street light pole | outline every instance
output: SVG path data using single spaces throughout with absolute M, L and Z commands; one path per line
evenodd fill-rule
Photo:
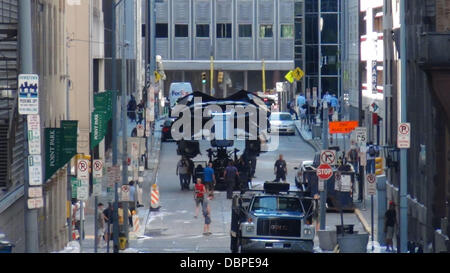
M 111 2 L 112 8 L 112 44 L 111 42 L 112 50 L 112 76 L 113 102 L 112 108 L 113 112 L 112 116 L 112 149 L 113 151 L 112 156 L 113 162 L 113 166 L 118 166 L 118 141 L 117 134 L 118 130 L 117 103 L 117 92 L 116 69 L 116 16 L 116 9 L 119 4 L 125 0 L 121 0 L 115 4 L 115 0 Z M 115 196 L 113 218 L 113 249 L 114 253 L 118 253 L 119 249 L 119 241 L 118 237 L 119 233 L 118 212 L 118 184 L 116 181 L 114 184 L 114 190 Z M 108 250 L 109 253 L 109 247 Z
M 407 204 L 407 167 L 407 149 L 400 149 L 400 186 L 399 190 L 400 196 L 400 217 L 399 221 L 400 227 L 400 253 L 407 253 L 407 239 L 408 227 Z M 407 117 L 406 85 L 407 69 L 407 63 L 406 58 L 407 54 L 406 37 L 406 0 L 400 0 L 400 21 L 401 25 L 400 34 L 401 47 L 400 51 L 401 65 L 401 122 L 407 122 Z

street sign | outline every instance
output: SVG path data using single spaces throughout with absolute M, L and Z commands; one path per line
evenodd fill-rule
M 144 137 L 144 126 L 142 124 L 138 124 L 136 128 L 137 130 L 137 137 Z
M 284 89 L 284 83 L 282 82 L 276 82 L 276 91 L 278 92 L 282 92 L 286 91 Z
M 401 123 L 398 125 L 397 140 L 397 147 L 400 148 L 410 148 L 410 136 L 411 130 L 410 123 Z
M 40 186 L 38 187 L 29 187 L 28 190 L 28 197 L 31 198 L 39 198 L 43 196 L 42 192 L 43 194 L 42 187 Z
M 365 147 L 360 147 L 359 157 L 360 159 L 360 165 L 362 166 L 366 166 L 367 164 L 367 155 L 365 151 L 366 147 L 364 146 Z
M 285 79 L 292 84 L 294 81 L 294 73 L 292 70 L 290 71 L 285 75 Z M 263 91 L 265 91 L 264 89 Z
M 378 94 L 377 85 L 377 60 L 373 60 L 372 63 L 372 94 Z
M 120 200 L 123 201 L 129 201 L 129 186 L 127 185 L 122 185 L 121 188 L 121 196 Z
M 300 81 L 303 76 L 304 76 L 304 72 L 298 67 L 293 71 L 293 78 L 294 76 L 295 80 Z
M 94 160 L 93 163 L 93 178 L 95 179 L 104 177 L 103 176 L 103 161 L 101 160 Z
M 41 155 L 31 155 L 29 156 L 28 157 L 29 177 L 29 185 L 32 186 L 38 186 L 42 185 L 43 181 L 42 174 L 42 160 Z
M 356 139 L 358 146 L 363 147 L 367 146 L 366 145 L 367 137 L 367 128 L 365 127 L 356 127 L 355 129 Z
M 306 100 L 309 102 L 311 98 L 311 92 L 310 88 L 306 88 Z
M 88 168 L 89 164 L 89 160 L 85 159 L 79 159 L 77 165 L 77 178 L 81 180 L 88 180 L 89 178 L 89 172 Z
M 313 99 L 314 100 L 316 101 L 318 96 L 317 91 L 317 87 L 313 87 L 312 89 Z
M 333 173 L 333 171 L 330 165 L 326 164 L 322 164 L 317 168 L 316 173 L 320 180 L 327 180 L 332 177 Z
M 18 110 L 20 115 L 35 115 L 39 114 L 39 76 L 35 74 L 20 74 L 18 77 L 18 89 L 19 93 L 18 100 Z
M 374 174 L 369 173 L 366 177 L 367 185 L 367 193 L 370 195 L 375 195 L 376 193 L 376 176 Z
M 117 183 L 121 181 L 120 166 L 112 166 L 107 168 L 108 181 L 108 185 L 111 186 L 115 183 Z
M 320 156 L 320 163 L 322 164 L 335 165 L 337 164 L 336 151 L 334 150 L 322 150 Z
M 43 198 L 41 197 L 39 198 L 31 198 L 27 200 L 28 209 L 35 209 L 42 208 L 43 206 Z
M 330 134 L 334 134 L 339 133 L 344 134 L 352 132 L 358 125 L 358 121 L 331 121 L 333 122 L 329 122 L 329 132 Z
M 77 187 L 77 199 L 83 201 L 87 201 L 89 198 L 89 186 L 82 186 L 84 185 Z
M 28 138 L 28 142 L 29 154 L 34 155 L 40 155 L 41 153 L 41 144 L 40 123 L 40 116 L 38 115 L 27 115 L 27 120 Z
M 93 195 L 96 196 L 100 196 L 102 193 L 102 186 L 101 179 L 98 179 L 94 178 L 93 181 Z

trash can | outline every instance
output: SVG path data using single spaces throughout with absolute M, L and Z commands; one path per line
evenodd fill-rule
M 342 253 L 367 253 L 367 245 L 369 240 L 369 236 L 368 232 L 363 234 L 348 234 L 344 235 L 342 234 L 337 236 L 337 242 L 339 246 L 339 252 Z
M 14 245 L 7 241 L 0 241 L 0 253 L 12 253 L 12 248 L 13 250 Z
M 352 224 L 350 225 L 336 225 L 336 233 L 337 235 L 346 234 L 354 234 L 354 225 Z
M 321 125 L 313 125 L 312 128 L 312 139 L 319 138 L 321 138 L 322 133 L 322 129 Z
M 119 249 L 121 250 L 125 250 L 127 246 L 127 239 L 124 233 L 120 233 L 119 236 Z

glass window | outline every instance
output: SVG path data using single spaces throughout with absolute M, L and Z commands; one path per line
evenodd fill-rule
M 300 17 L 303 16 L 303 2 L 295 2 L 295 15 L 296 17 Z
M 155 32 L 156 38 L 168 38 L 168 24 L 156 24 Z
M 271 25 L 260 25 L 260 38 L 268 38 L 273 37 L 273 25 L 269 24 Z
M 323 94 L 328 91 L 331 94 L 337 94 L 338 90 L 338 78 L 336 77 L 322 77 L 322 90 L 323 90 L 322 94 Z
M 244 38 L 248 38 L 252 37 L 252 25 L 250 24 L 243 24 L 239 25 L 239 37 Z
M 281 25 L 281 38 L 294 38 L 294 26 L 292 25 Z
M 188 29 L 188 25 L 175 25 L 175 37 L 188 37 L 188 33 L 189 33 Z
M 321 73 L 324 75 L 337 75 L 338 73 L 338 56 L 338 47 L 336 46 L 322 46 L 322 68 Z
M 217 24 L 217 38 L 231 38 L 232 36 L 232 31 L 231 24 Z
M 305 43 L 308 44 L 318 44 L 318 16 L 319 15 L 316 14 L 312 15 L 308 15 L 306 16 L 305 25 Z
M 306 74 L 309 75 L 318 75 L 318 46 L 305 46 L 305 50 L 306 68 Z
M 298 41 L 302 42 L 303 39 L 302 34 L 302 29 L 303 23 L 302 19 L 295 19 L 295 40 Z
M 198 24 L 196 27 L 196 37 L 209 37 L 209 25 L 207 24 Z
M 337 14 L 322 14 L 323 22 L 321 41 L 323 43 L 337 43 L 338 41 L 338 19 Z
M 270 119 L 271 120 L 276 121 L 274 120 L 288 121 L 292 120 L 292 116 L 288 114 L 284 114 L 275 113 L 271 114 Z
M 318 12 L 318 0 L 305 0 L 305 12 Z
M 302 212 L 302 208 L 300 202 L 297 198 L 287 197 L 266 196 L 264 197 L 256 197 L 252 207 L 252 211 L 275 211 L 279 210 L 293 212 Z
M 321 11 L 324 12 L 337 12 L 338 10 L 338 1 L 340 0 L 321 0 Z

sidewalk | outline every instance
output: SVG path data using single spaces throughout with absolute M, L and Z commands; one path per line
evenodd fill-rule
M 143 173 L 144 181 L 142 184 L 142 200 L 144 207 L 137 208 L 137 214 L 140 219 L 140 226 L 141 230 L 137 233 L 143 233 L 143 228 L 146 227 L 142 224 L 144 221 L 149 209 L 150 197 L 150 186 L 155 183 L 159 165 L 159 158 L 161 146 L 161 129 L 160 125 L 162 121 L 162 118 L 155 122 L 155 130 L 153 135 L 149 138 L 149 142 L 147 154 L 148 158 L 148 168 Z M 94 236 L 95 232 L 95 224 L 94 220 L 95 216 L 95 197 L 92 195 L 86 203 L 85 226 L 84 224 L 85 238 L 81 243 L 81 253 L 94 253 L 94 244 L 95 240 Z M 98 198 L 98 202 L 104 203 L 104 208 L 106 208 L 108 203 L 108 196 L 106 190 L 106 180 L 104 180 L 101 194 Z M 112 158 L 110 152 L 106 157 L 105 167 L 112 166 Z M 102 248 L 102 243 L 98 248 L 98 253 L 107 253 L 106 243 Z M 139 234 L 134 234 L 130 227 L 130 240 L 139 236 Z M 109 248 L 109 253 L 113 253 L 113 241 L 110 241 Z M 137 250 L 131 249 L 127 249 L 119 252 L 138 252 Z
M 369 195 L 365 195 L 365 199 L 363 202 L 355 201 L 355 211 L 351 214 L 355 217 L 347 217 L 348 213 L 344 215 L 344 224 L 355 224 L 354 229 L 360 232 L 366 232 L 370 234 L 368 248 L 368 252 L 371 252 L 372 237 L 371 226 L 371 199 Z M 323 143 L 321 138 L 312 139 L 312 133 L 309 129 L 308 125 L 302 125 L 298 119 L 295 123 L 300 136 L 317 152 L 323 149 Z M 385 252 L 385 247 L 379 247 L 379 243 L 377 241 L 377 226 L 378 222 L 377 199 L 375 195 L 373 204 L 374 208 L 374 240 L 375 252 Z M 340 146 L 340 152 L 344 151 L 344 146 L 348 150 L 350 146 L 350 136 L 344 137 L 340 134 L 333 136 L 333 143 L 328 146 Z M 340 225 L 340 217 L 339 213 L 327 213 L 327 226 L 334 229 L 336 225 Z M 317 247 L 319 242 L 316 237 L 317 243 Z M 395 241 L 393 246 L 396 247 Z

